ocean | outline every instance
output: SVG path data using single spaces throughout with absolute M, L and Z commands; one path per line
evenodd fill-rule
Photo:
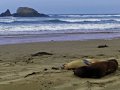
M 109 15 L 109 14 L 104 15 L 100 15 L 90 14 L 91 15 L 85 14 L 70 14 L 72 15 L 59 14 L 55 15 L 53 14 L 49 16 L 51 17 L 44 17 L 46 18 L 40 17 L 0 17 L 0 44 L 7 44 L 20 43 L 37 42 L 56 41 L 66 41 L 81 40 L 79 41 L 98 39 L 107 39 L 120 38 L 120 15 L 118 14 L 113 14 Z

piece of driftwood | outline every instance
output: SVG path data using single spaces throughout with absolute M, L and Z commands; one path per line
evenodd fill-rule
M 34 57 L 34 56 L 38 56 L 49 55 L 54 55 L 52 53 L 44 52 L 37 52 L 37 53 L 30 55 Z
M 105 44 L 106 45 L 99 45 L 98 48 L 105 48 L 109 46 Z
M 28 73 L 25 77 L 24 75 L 24 78 L 34 75 L 41 73 L 39 72 L 33 72 L 29 74 Z

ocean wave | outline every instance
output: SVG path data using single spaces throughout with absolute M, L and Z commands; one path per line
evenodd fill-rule
M 95 23 L 120 23 L 120 19 L 60 19 L 63 21 L 67 23 L 78 23 L 82 24 L 91 23 L 92 24 L 93 23 L 97 24 Z
M 120 23 L 120 19 L 55 19 L 51 20 L 46 20 L 41 22 L 52 23 L 78 23 L 82 24 L 86 23 L 84 24 L 89 23 Z
M 58 31 L 63 30 L 67 31 L 68 29 L 68 31 L 72 30 L 76 30 L 86 32 L 88 29 L 88 31 L 90 30 L 94 30 L 92 31 L 96 30 L 100 30 L 102 31 L 106 30 L 110 31 L 108 30 L 113 30 L 113 32 L 120 31 L 120 24 L 109 23 L 107 24 L 55 24 L 57 25 L 51 24 L 31 24 L 23 25 L 25 24 L 19 25 L 20 24 L 16 25 L 17 24 L 9 25 L 0 25 L 0 31 L 42 31 L 40 32 L 48 30 L 49 31 Z
M 107 17 L 110 16 L 120 16 L 120 15 L 67 15 L 66 16 L 72 16 L 72 18 L 70 17 L 65 17 L 67 18 L 63 17 L 58 17 L 60 16 L 64 16 L 66 15 L 57 15 L 59 16 L 54 17 L 56 16 L 52 16 L 48 18 L 43 18 L 37 17 L 31 18 L 27 18 L 13 17 L 4 17 L 0 18 L 0 24 L 30 24 L 28 23 L 32 24 L 36 24 L 45 23 L 43 24 L 48 23 L 48 24 L 52 23 L 57 24 L 61 23 L 66 24 L 64 23 L 70 24 L 68 23 L 72 24 L 76 23 L 81 24 L 94 24 L 98 23 L 96 24 L 107 23 L 120 23 L 120 18 L 105 18 L 105 16 Z M 104 18 L 97 18 L 94 16 L 103 16 Z M 77 18 L 80 16 L 82 16 L 80 17 L 86 16 L 87 18 Z M 91 16 L 92 16 L 95 18 L 91 18 Z M 90 17 L 88 18 L 87 16 L 88 16 Z M 74 16 L 76 17 L 73 17 Z
M 55 19 L 51 20 L 45 20 L 41 22 L 43 22 L 56 23 L 70 23 L 67 21 L 58 19 Z
M 65 24 L 66 23 L 70 23 L 75 24 L 73 23 L 77 24 L 75 23 L 84 24 L 94 24 L 99 23 L 97 24 L 106 23 L 120 23 L 120 19 L 67 19 L 63 18 L 55 19 L 51 18 L 53 19 L 49 18 L 50 19 L 40 20 L 36 20 L 38 19 L 34 20 L 30 19 L 31 20 L 27 19 L 21 19 L 23 20 L 19 19 L 15 20 L 17 19 L 3 19 L 5 20 L 1 19 L 0 20 L 0 24 L 16 24 L 14 23 L 19 24 L 27 23 L 30 24 L 28 23 L 33 24 L 46 23 L 50 24 L 48 23 L 61 23 Z
M 40 31 L 42 33 L 43 31 L 56 32 L 64 30 L 62 31 L 68 31 L 68 32 L 76 30 L 77 31 L 84 32 L 91 31 L 89 30 L 93 31 L 98 30 L 103 31 L 108 30 L 108 31 L 112 30 L 112 32 L 119 32 L 120 30 L 120 18 L 104 18 L 106 17 L 102 18 L 78 18 L 79 14 L 78 17 L 76 14 L 76 17 L 68 18 L 70 17 L 61 17 L 55 16 L 57 17 L 52 16 L 48 18 L 39 18 L 41 17 L 30 18 L 10 17 L 4 17 L 0 18 L 0 31 L 12 31 L 10 32 L 19 31 L 23 31 L 21 32 L 28 31 Z M 111 15 L 108 15 L 105 17 L 109 16 Z
M 51 15 L 49 16 L 55 17 L 59 17 L 72 18 L 120 18 L 120 14 L 99 14 L 101 15 L 97 14 L 71 14 L 73 15 L 69 14 L 71 15 L 67 14 L 63 14 L 61 15 L 55 14 L 57 15 Z

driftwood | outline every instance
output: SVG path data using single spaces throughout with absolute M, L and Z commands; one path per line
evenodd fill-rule
M 38 56 L 49 55 L 54 55 L 52 53 L 44 52 L 37 52 L 37 53 L 30 55 L 34 57 L 34 56 Z
M 28 73 L 25 77 L 24 75 L 24 78 L 34 75 L 41 73 L 39 72 L 33 72 L 29 74 Z

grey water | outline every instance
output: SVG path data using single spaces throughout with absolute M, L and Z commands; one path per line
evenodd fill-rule
M 44 17 L 46 18 L 40 17 L 0 17 L 0 44 L 10 44 L 19 43 L 38 42 L 57 41 L 66 41 L 81 40 L 79 41 L 98 39 L 107 39 L 120 38 L 120 15 L 118 14 L 108 15 L 110 14 L 104 15 L 89 15 L 79 14 L 75 15 L 73 14 L 69 15 L 60 14 L 56 15 L 50 15 L 50 17 Z

